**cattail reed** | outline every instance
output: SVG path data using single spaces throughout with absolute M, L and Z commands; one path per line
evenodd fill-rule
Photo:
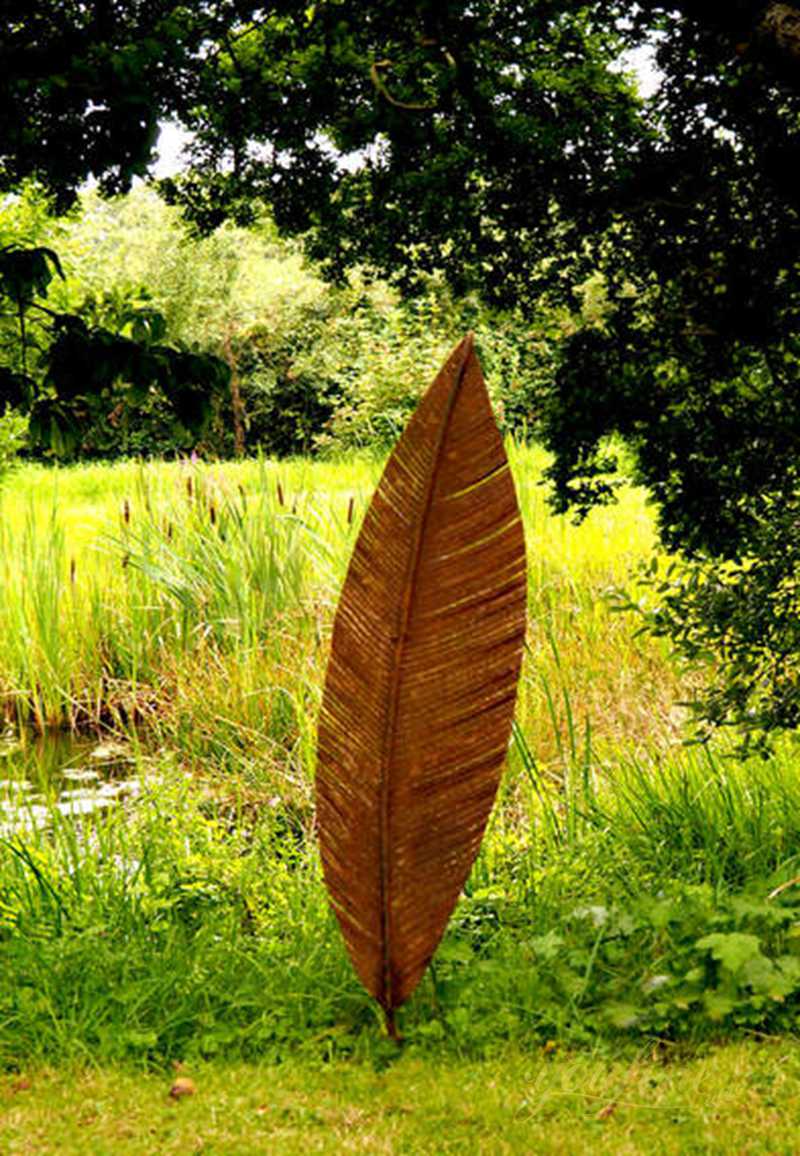
M 216 525 L 217 519 L 217 513 L 215 504 L 213 500 L 209 502 L 208 512 L 209 510 L 209 519 L 212 526 Z
M 70 584 L 74 587 L 76 580 L 76 560 L 73 556 L 70 560 Z
M 347 516 L 347 524 L 352 526 L 354 511 L 354 498 L 351 496 L 348 503 Z
M 125 497 L 123 504 L 123 510 L 122 512 L 123 522 L 126 526 L 130 524 L 131 510 L 129 499 Z
M 285 504 L 283 491 L 280 481 L 277 484 L 277 495 L 279 504 L 282 508 Z
M 186 490 L 188 498 L 191 502 L 194 492 L 193 479 L 191 475 L 188 475 L 186 479 Z

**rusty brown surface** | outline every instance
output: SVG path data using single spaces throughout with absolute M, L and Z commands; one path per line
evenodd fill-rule
M 394 1010 L 413 992 L 437 946 L 478 851 L 506 756 L 524 639 L 526 568 L 522 522 L 506 456 L 469 334 L 452 353 L 420 403 L 389 460 L 369 508 L 353 554 L 337 610 L 319 728 L 317 814 L 325 879 L 353 964 L 365 987 L 383 1005 L 392 1031 Z

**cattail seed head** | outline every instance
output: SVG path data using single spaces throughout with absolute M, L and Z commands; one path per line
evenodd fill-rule
M 131 511 L 129 499 L 125 497 L 123 504 L 123 521 L 126 526 L 130 524 Z
M 284 505 L 284 496 L 282 487 L 280 481 L 277 484 L 277 495 L 279 504 L 282 508 Z
M 347 521 L 348 525 L 352 525 L 354 512 L 354 498 L 351 496 L 348 503 L 347 517 Z

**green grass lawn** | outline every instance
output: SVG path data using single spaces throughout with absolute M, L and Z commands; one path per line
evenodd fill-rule
M 196 1093 L 176 1101 L 169 1096 L 172 1077 L 113 1068 L 101 1070 L 37 1070 L 0 1081 L 0 1149 L 9 1156 L 80 1154 L 132 1156 L 202 1153 L 217 1156 L 358 1152 L 371 1154 L 472 1153 L 648 1153 L 789 1153 L 797 1151 L 800 1123 L 800 1052 L 793 1043 L 752 1042 L 719 1047 L 694 1058 L 671 1057 L 668 1049 L 644 1048 L 637 1054 L 611 1059 L 584 1054 L 521 1056 L 514 1053 L 479 1063 L 442 1062 L 407 1054 L 381 1071 L 353 1063 L 324 1066 L 199 1065 L 179 1074 L 193 1081 Z

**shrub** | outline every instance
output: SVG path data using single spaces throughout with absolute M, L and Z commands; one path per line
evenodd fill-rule
M 316 297 L 284 308 L 240 334 L 233 346 L 246 420 L 248 445 L 276 455 L 316 452 L 330 453 L 355 448 L 386 449 L 398 436 L 428 382 L 460 335 L 473 328 L 499 422 L 508 433 L 535 429 L 553 361 L 548 331 L 538 321 L 535 326 L 515 316 L 491 314 L 474 300 L 455 301 L 434 282 L 426 294 L 404 303 L 384 284 L 358 284 L 346 289 L 322 288 Z M 226 416 L 218 425 L 216 452 L 231 452 L 232 436 Z
M 12 409 L 0 414 L 0 485 L 12 468 L 19 452 L 22 448 L 25 442 L 28 424 L 27 419 Z

